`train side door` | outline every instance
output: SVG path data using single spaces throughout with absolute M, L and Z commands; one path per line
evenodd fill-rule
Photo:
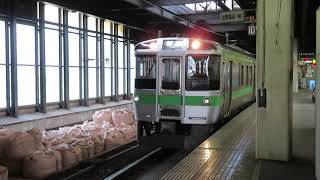
M 224 74 L 223 79 L 224 83 L 223 89 L 224 95 L 223 112 L 224 116 L 228 116 L 229 114 L 230 107 L 231 101 L 231 96 L 232 88 L 231 82 L 232 84 L 232 62 L 230 61 L 226 61 L 228 62 L 224 62 L 223 69 Z
M 159 68 L 158 70 L 159 76 L 157 88 L 157 113 L 159 119 L 182 119 L 184 116 L 183 93 L 184 91 L 183 78 L 182 74 L 183 70 L 182 57 L 161 57 L 159 60 Z

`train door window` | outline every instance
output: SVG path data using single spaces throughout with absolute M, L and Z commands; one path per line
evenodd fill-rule
M 248 72 L 248 85 L 252 85 L 252 68 L 250 65 Z
M 246 71 L 245 72 L 246 76 L 245 74 L 246 78 L 245 81 L 246 79 L 245 84 L 246 85 L 250 84 L 249 83 L 248 78 L 248 66 L 246 66 Z
M 221 56 L 215 55 L 189 55 L 188 57 L 187 55 L 186 68 L 186 90 L 192 91 L 193 90 L 219 90 L 220 88 L 220 66 Z
M 162 89 L 171 90 L 179 90 L 180 88 L 180 76 L 180 59 L 176 58 L 164 58 L 161 62 L 162 74 Z
M 135 88 L 138 89 L 156 89 L 156 56 L 154 55 L 142 55 L 136 57 L 137 62 L 136 73 Z

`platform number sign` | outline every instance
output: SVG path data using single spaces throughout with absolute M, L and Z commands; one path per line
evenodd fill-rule
M 254 24 L 250 24 L 248 27 L 248 35 L 251 36 L 255 36 L 256 34 L 256 26 Z

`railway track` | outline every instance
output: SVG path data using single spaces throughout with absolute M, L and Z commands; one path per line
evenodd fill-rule
M 65 180 L 82 180 L 103 179 L 107 178 L 112 179 L 116 177 L 142 161 L 147 158 L 151 155 L 161 150 L 161 148 L 149 147 L 144 147 L 140 145 L 135 141 L 107 152 L 93 159 L 84 161 L 82 162 L 76 167 L 58 174 L 53 175 L 47 178 L 49 180 L 54 180 L 58 179 Z

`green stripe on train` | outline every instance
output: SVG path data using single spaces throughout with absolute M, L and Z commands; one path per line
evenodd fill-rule
M 222 105 L 223 101 L 223 96 L 186 96 L 185 99 L 185 105 L 188 106 L 206 106 L 208 105 L 203 105 L 203 99 L 205 98 L 209 98 L 211 103 L 210 106 L 218 106 Z M 182 96 L 172 95 L 160 95 L 158 104 L 163 105 L 182 105 Z M 156 95 L 151 94 L 137 93 L 135 94 L 139 96 L 139 103 L 142 104 L 155 104 L 156 102 Z M 232 99 L 236 99 L 243 96 L 253 92 L 253 86 L 249 86 L 242 89 L 238 90 L 232 92 Z
M 240 97 L 244 96 L 253 92 L 253 88 L 252 86 L 249 86 L 245 87 L 241 89 L 233 91 L 232 92 L 232 99 L 236 99 Z
M 246 63 L 255 64 L 255 59 L 247 55 L 242 54 L 223 48 L 222 51 L 222 58 L 228 60 L 233 61 Z

